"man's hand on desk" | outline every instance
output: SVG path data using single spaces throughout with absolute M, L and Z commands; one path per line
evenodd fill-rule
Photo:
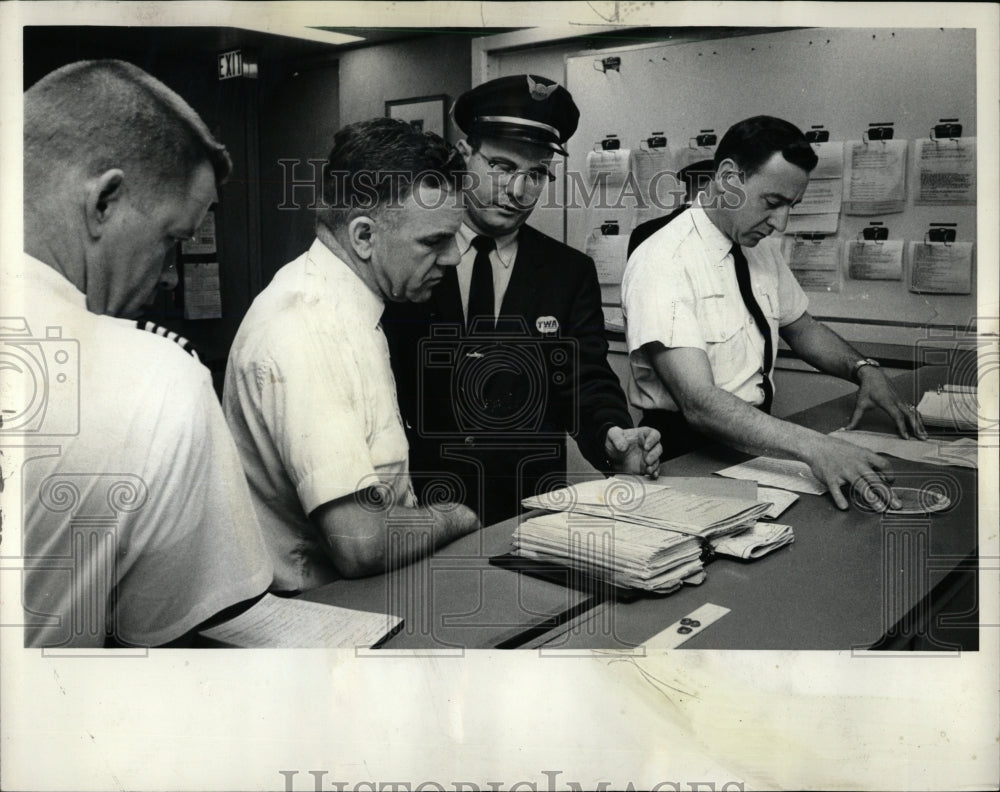
M 826 485 L 837 507 L 846 510 L 850 505 L 841 488 L 846 484 L 864 493 L 869 507 L 881 510 L 888 507 L 899 508 L 900 504 L 897 498 L 892 494 L 890 485 L 893 480 L 892 466 L 885 457 L 849 443 L 827 437 L 817 436 L 816 442 L 806 450 L 804 461 L 809 465 L 816 478 Z
M 846 428 L 850 430 L 857 426 L 866 410 L 873 405 L 881 408 L 893 421 L 901 438 L 910 439 L 910 431 L 917 439 L 926 440 L 928 436 L 918 412 L 914 406 L 903 401 L 881 370 L 873 366 L 863 366 L 858 371 L 857 375 L 860 381 L 854 412 Z
M 648 475 L 653 478 L 657 478 L 662 450 L 659 432 L 651 427 L 643 427 L 624 429 L 620 427 L 613 427 L 608 430 L 605 440 L 605 453 L 617 472 Z

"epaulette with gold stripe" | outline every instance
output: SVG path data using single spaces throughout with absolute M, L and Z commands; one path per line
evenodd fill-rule
M 150 321 L 144 321 L 138 320 L 134 323 L 138 329 L 158 335 L 174 342 L 197 360 L 201 360 L 190 341 L 177 333 L 155 323 Z

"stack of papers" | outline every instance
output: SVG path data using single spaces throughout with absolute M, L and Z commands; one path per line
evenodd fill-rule
M 926 391 L 918 404 L 917 409 L 924 423 L 929 426 L 950 428 L 955 431 L 975 431 L 978 427 L 979 406 L 977 388 L 970 386 L 944 385 L 936 391 Z
M 582 483 L 521 501 L 525 507 L 543 509 L 549 513 L 524 520 L 513 535 L 513 552 L 522 557 L 558 563 L 620 587 L 663 593 L 675 590 L 683 583 L 698 584 L 705 579 L 701 554 L 708 542 L 718 552 L 743 558 L 755 558 L 792 540 L 788 526 L 758 526 L 757 519 L 773 508 L 770 501 L 685 491 L 665 480 L 654 482 L 631 476 L 618 476 L 610 479 Z M 738 534 L 755 532 L 745 542 L 727 543 Z M 733 489 L 746 492 L 744 485 Z
M 651 592 L 667 593 L 676 590 L 683 583 L 698 584 L 704 580 L 700 542 L 692 536 L 605 518 L 566 512 L 555 512 L 527 519 L 520 524 L 512 538 L 515 553 L 523 557 L 556 562 L 622 588 L 635 588 Z
M 746 529 L 769 510 L 771 504 L 753 499 L 734 498 L 699 494 L 683 491 L 665 483 L 654 483 L 630 476 L 617 476 L 609 479 L 587 482 L 522 500 L 523 506 L 551 511 L 565 511 L 677 532 L 706 539 Z

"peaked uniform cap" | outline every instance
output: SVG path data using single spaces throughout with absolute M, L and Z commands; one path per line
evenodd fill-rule
M 564 155 L 568 154 L 562 145 L 576 132 L 579 119 L 579 111 L 568 91 L 550 79 L 535 75 L 523 74 L 500 78 L 481 84 L 459 97 L 453 108 L 454 121 L 465 134 L 525 141 L 542 145 Z

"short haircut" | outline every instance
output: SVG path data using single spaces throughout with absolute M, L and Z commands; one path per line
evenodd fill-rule
M 323 172 L 323 207 L 317 211 L 317 222 L 332 230 L 345 225 L 354 217 L 363 214 L 373 215 L 388 207 L 398 207 L 418 185 L 459 190 L 467 167 L 462 156 L 435 133 L 419 131 L 408 123 L 395 119 L 377 118 L 347 125 L 337 132 Z
M 24 93 L 24 148 L 25 194 L 42 194 L 61 188 L 66 167 L 80 170 L 93 177 L 113 168 L 121 168 L 132 186 L 140 195 L 149 196 L 164 189 L 185 189 L 199 164 L 210 162 L 218 185 L 226 181 L 233 165 L 224 145 L 215 139 L 197 113 L 179 95 L 135 65 L 119 60 L 78 61 L 49 73 Z
M 752 176 L 776 153 L 780 152 L 786 161 L 810 173 L 816 165 L 818 157 L 800 129 L 785 120 L 770 116 L 762 115 L 745 119 L 732 126 L 725 134 L 719 144 L 714 156 L 715 170 L 725 159 L 732 159 L 747 177 Z

